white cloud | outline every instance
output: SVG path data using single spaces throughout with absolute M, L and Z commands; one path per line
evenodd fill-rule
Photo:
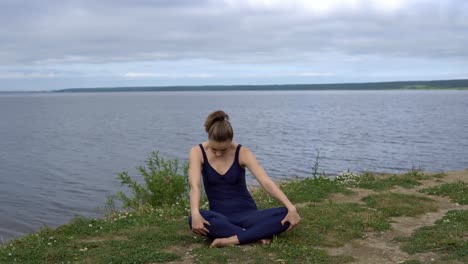
M 143 72 L 128 72 L 122 75 L 122 76 L 126 78 L 132 79 L 149 78 L 209 78 L 213 77 L 213 75 L 204 73 L 197 73 L 177 74 L 159 73 Z
M 372 9 L 379 12 L 386 13 L 390 13 L 398 11 L 406 6 L 421 1 L 415 0 L 410 1 L 406 0 L 392 0 L 388 1 L 380 0 L 328 0 L 324 1 L 302 0 L 287 0 L 289 1 L 281 0 L 225 0 L 221 2 L 230 8 L 240 8 L 238 9 L 247 8 L 257 10 L 298 11 L 320 16 L 328 15 L 345 10 L 347 11 L 358 12 L 365 9 Z
M 34 78 L 54 78 L 59 77 L 59 75 L 55 73 L 51 72 L 46 73 L 42 72 L 3 72 L 5 73 L 0 72 L 0 79 L 25 79 L 25 78 L 29 79 Z
M 298 73 L 297 76 L 312 77 L 328 77 L 337 75 L 335 73 L 327 72 L 300 72 L 302 73 Z
M 168 74 L 152 73 L 134 72 L 130 72 L 123 74 L 123 77 L 130 78 L 165 78 L 170 77 L 172 76 Z
M 425 61 L 424 74 L 414 75 L 416 68 L 406 70 L 407 76 L 434 78 L 434 72 L 449 71 L 453 77 L 468 71 L 468 0 L 342 0 L 315 1 L 311 0 L 203 0 L 154 1 L 144 0 L 94 1 L 88 0 L 72 1 L 48 0 L 46 6 L 40 1 L 20 1 L 0 1 L 0 59 L 0 77 L 4 84 L 12 79 L 28 79 L 39 78 L 43 81 L 54 78 L 78 84 L 74 78 L 83 79 L 90 83 L 95 80 L 118 85 L 125 82 L 174 83 L 181 81 L 196 83 L 222 82 L 227 83 L 248 81 L 255 82 L 257 77 L 269 81 L 293 82 L 297 80 L 342 81 L 343 76 L 364 80 L 370 76 L 381 76 L 381 68 L 392 77 L 400 69 Z M 372 61 L 368 58 L 379 58 Z

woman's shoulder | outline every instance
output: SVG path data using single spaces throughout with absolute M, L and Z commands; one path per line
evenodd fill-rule
M 237 147 L 240 147 L 240 153 L 244 153 L 251 152 L 251 150 L 246 146 L 242 144 L 238 144 Z
M 249 161 L 253 158 L 255 158 L 252 151 L 247 147 L 245 145 L 241 145 L 241 147 L 239 151 L 239 163 L 243 166 L 245 166 L 248 162 Z
M 206 148 L 207 142 L 207 141 L 203 142 L 202 142 L 193 146 L 192 146 L 190 150 L 192 151 L 193 150 L 200 150 L 200 146 L 203 146 L 201 147 Z
M 189 152 L 189 156 L 193 158 L 198 157 L 202 157 L 202 151 L 200 147 L 201 145 L 204 149 L 204 143 L 200 143 L 200 144 L 195 145 L 191 147 Z

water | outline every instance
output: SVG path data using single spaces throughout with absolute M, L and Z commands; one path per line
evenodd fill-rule
M 207 139 L 203 126 L 207 113 L 222 108 L 230 115 L 235 132 L 235 140 L 250 148 L 271 177 L 277 180 L 310 176 L 317 151 L 320 151 L 320 171 L 335 174 L 349 169 L 355 172 L 367 170 L 381 172 L 403 172 L 415 167 L 429 171 L 460 170 L 468 167 L 468 91 L 345 91 L 251 92 L 175 92 L 40 94 L 0 94 L 0 238 L 6 240 L 36 230 L 43 225 L 56 226 L 65 223 L 75 215 L 97 217 L 101 214 L 95 207 L 103 206 L 106 197 L 122 189 L 116 179 L 117 173 L 126 170 L 136 176 L 135 167 L 142 164 L 152 150 L 159 150 L 162 156 L 186 161 L 190 147 Z M 249 174 L 248 183 L 255 184 L 254 178 Z

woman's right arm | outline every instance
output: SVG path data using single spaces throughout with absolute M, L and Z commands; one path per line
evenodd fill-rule
M 194 147 L 190 150 L 189 157 L 189 174 L 190 196 L 190 202 L 192 221 L 192 231 L 195 233 L 206 236 L 209 231 L 204 225 L 205 223 L 209 225 L 209 222 L 207 221 L 201 216 L 199 208 L 200 200 L 200 193 L 201 163 L 202 160 L 201 153 L 197 148 L 198 147 Z

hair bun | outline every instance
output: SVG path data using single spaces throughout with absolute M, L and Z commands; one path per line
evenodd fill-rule
M 222 141 L 226 139 L 232 139 L 233 133 L 231 125 L 229 121 L 229 117 L 224 111 L 220 110 L 210 113 L 206 120 L 205 125 L 205 129 L 209 136 L 214 139 L 220 141 Z M 219 123 L 217 122 L 220 121 L 228 121 L 224 123 L 226 124 Z M 213 126 L 217 127 L 216 128 L 215 130 Z
M 229 117 L 225 112 L 221 111 L 216 111 L 214 116 L 213 117 L 213 121 L 215 122 L 220 121 L 224 121 L 224 120 L 228 121 L 229 119 Z

